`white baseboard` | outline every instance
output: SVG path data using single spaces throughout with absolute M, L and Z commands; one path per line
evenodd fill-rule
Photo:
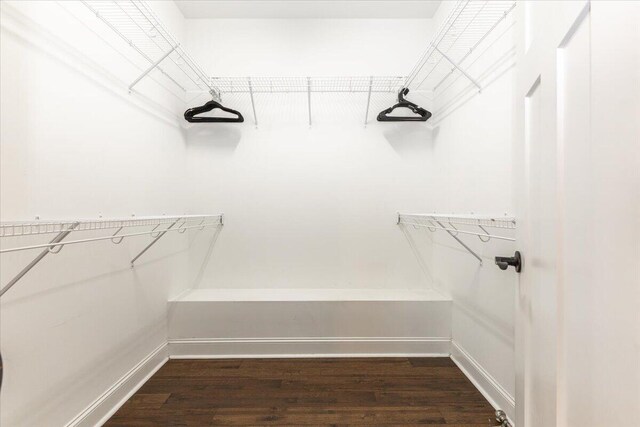
M 460 369 L 483 395 L 495 409 L 501 409 L 506 413 L 512 425 L 516 425 L 512 421 L 515 415 L 515 400 L 478 362 L 461 347 L 456 343 L 451 341 L 451 358 Z
M 168 347 L 165 342 L 155 349 L 114 384 L 82 412 L 66 425 L 66 427 L 102 426 L 153 374 L 154 374 L 168 361 Z
M 169 357 L 173 359 L 202 358 L 293 358 L 316 357 L 448 357 L 450 353 L 450 339 L 437 337 L 359 337 L 313 338 L 304 337 L 300 338 L 224 338 L 202 339 L 175 339 L 169 340 Z
M 471 356 L 460 346 L 448 338 L 432 337 L 337 337 L 333 338 L 309 337 L 298 338 L 231 338 L 197 339 L 174 339 L 159 346 L 140 362 L 76 417 L 65 426 L 68 427 L 101 426 L 154 374 L 170 359 L 268 358 L 354 357 L 450 357 L 495 409 L 503 409 L 511 421 L 515 413 L 515 402 L 513 397 Z

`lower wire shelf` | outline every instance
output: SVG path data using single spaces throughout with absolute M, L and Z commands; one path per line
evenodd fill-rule
M 154 239 L 131 260 L 131 268 L 140 257 L 163 237 L 166 233 L 175 231 L 183 233 L 191 229 L 201 230 L 207 227 L 218 227 L 224 225 L 224 218 L 223 214 L 211 215 L 153 216 L 146 217 L 119 219 L 95 219 L 54 221 L 6 222 L 0 223 L 0 238 L 12 238 L 56 233 L 55 237 L 47 243 L 13 247 L 0 249 L 0 254 L 37 249 L 44 249 L 6 285 L 0 289 L 0 298 L 48 254 L 58 254 L 67 245 L 78 244 L 105 240 L 109 240 L 114 244 L 121 244 L 124 238 L 149 235 Z M 84 231 L 105 230 L 108 229 L 116 229 L 111 235 L 72 240 L 65 240 L 70 234 Z M 128 233 L 121 233 L 125 228 L 147 227 L 147 230 Z
M 514 236 L 504 235 L 507 230 L 516 230 L 516 221 L 514 217 L 508 216 L 472 215 L 446 214 L 408 214 L 398 213 L 397 220 L 397 225 L 411 226 L 418 228 L 427 228 L 430 232 L 445 231 L 462 246 L 482 264 L 483 260 L 479 255 L 458 237 L 459 233 L 478 237 L 484 243 L 494 239 L 508 241 L 516 241 Z M 501 234 L 496 234 L 487 230 L 490 228 L 503 230 Z

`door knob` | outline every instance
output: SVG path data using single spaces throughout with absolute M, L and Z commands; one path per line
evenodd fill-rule
M 522 266 L 522 258 L 520 252 L 516 251 L 513 257 L 495 257 L 495 262 L 501 270 L 506 270 L 510 266 L 514 266 L 517 273 L 521 272 Z

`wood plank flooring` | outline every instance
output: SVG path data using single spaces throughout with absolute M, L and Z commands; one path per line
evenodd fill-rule
M 482 427 L 495 426 L 493 409 L 478 391 L 449 358 L 344 358 L 340 359 L 252 359 L 206 360 L 170 360 L 134 395 L 126 402 L 108 422 L 105 426 L 246 426 L 281 425 L 301 426 L 340 425 L 396 426 L 423 425 L 447 427 Z

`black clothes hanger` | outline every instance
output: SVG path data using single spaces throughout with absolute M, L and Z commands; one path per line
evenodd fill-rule
M 432 113 L 405 99 L 403 97 L 409 93 L 409 88 L 402 88 L 398 94 L 398 103 L 391 107 L 379 113 L 376 120 L 383 122 L 415 121 L 427 121 L 432 115 Z M 401 107 L 409 108 L 414 113 L 419 115 L 417 116 L 387 116 L 394 110 Z
M 200 123 L 204 122 L 215 123 L 225 122 L 230 123 L 240 123 L 245 121 L 241 113 L 235 110 L 225 107 L 218 102 L 213 100 L 212 100 L 203 105 L 186 110 L 183 117 L 189 122 L 196 123 Z M 215 109 L 219 109 L 223 111 L 237 115 L 237 117 L 195 117 L 196 115 L 214 110 Z

